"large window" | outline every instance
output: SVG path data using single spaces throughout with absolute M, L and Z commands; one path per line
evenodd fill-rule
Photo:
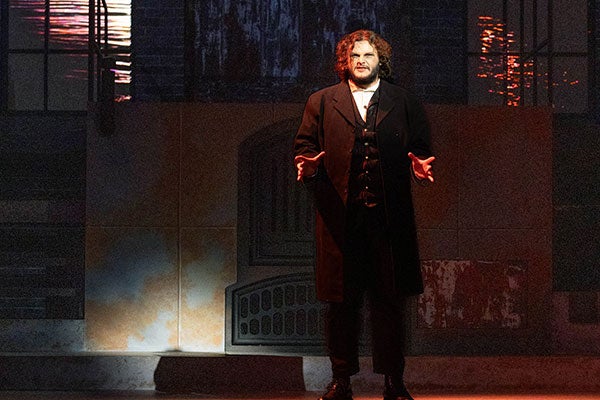
M 128 96 L 129 82 L 130 0 L 95 1 L 83 0 L 8 0 L 7 5 L 3 5 L 2 20 L 3 27 L 2 66 L 2 109 L 22 111 L 86 110 L 88 100 L 96 100 L 97 93 L 95 76 L 99 70 L 97 60 L 108 58 L 114 59 L 112 68 L 116 74 L 115 96 L 122 98 Z M 108 35 L 94 27 L 108 25 Z M 94 35 L 102 32 L 97 45 Z M 90 7 L 94 7 L 90 18 Z
M 469 66 L 469 104 L 503 104 L 511 106 L 552 105 L 556 113 L 586 113 L 588 109 L 589 40 L 588 33 L 588 0 L 493 0 L 484 2 L 471 0 L 469 4 L 468 24 Z

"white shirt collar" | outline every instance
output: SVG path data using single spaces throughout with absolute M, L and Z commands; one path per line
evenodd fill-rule
M 349 86 L 351 90 L 351 92 L 364 91 L 369 92 L 373 92 L 377 90 L 380 84 L 380 78 L 379 78 L 369 86 L 365 88 L 360 87 L 357 85 L 350 79 L 348 81 Z

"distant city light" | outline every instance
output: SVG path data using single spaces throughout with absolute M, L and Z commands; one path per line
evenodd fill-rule
M 515 50 L 516 44 L 514 31 L 508 31 L 504 22 L 497 18 L 489 16 L 478 16 L 478 25 L 481 31 L 480 35 L 481 51 L 480 61 L 476 76 L 481 79 L 485 79 L 489 82 L 488 93 L 503 96 L 506 105 L 511 106 L 523 105 L 524 101 L 521 97 L 521 88 L 537 90 L 533 87 L 535 66 L 532 59 L 522 60 L 522 55 Z M 579 84 L 579 80 L 568 79 L 569 71 L 563 71 L 561 80 L 552 82 L 553 87 L 563 84 L 572 86 Z M 537 74 L 547 88 L 548 85 L 548 72 L 544 71 Z

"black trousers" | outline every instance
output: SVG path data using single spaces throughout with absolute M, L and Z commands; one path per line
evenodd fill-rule
M 385 229 L 385 218 L 384 207 L 380 205 L 370 208 L 361 205 L 349 207 L 344 254 L 344 300 L 340 303 L 328 303 L 326 314 L 326 338 L 328 351 L 334 377 L 349 377 L 359 371 L 359 337 L 362 319 L 361 312 L 364 298 L 366 293 L 371 319 L 373 370 L 377 373 L 402 377 L 405 363 L 403 351 L 404 333 L 404 301 L 393 294 L 393 282 L 388 273 L 384 274 L 384 266 L 391 262 L 391 250 Z

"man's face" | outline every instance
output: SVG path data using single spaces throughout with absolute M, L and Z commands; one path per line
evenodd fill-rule
M 377 79 L 379 72 L 379 58 L 376 50 L 366 39 L 361 41 L 356 41 L 348 56 L 349 58 L 348 62 L 350 77 L 357 85 L 368 85 Z

